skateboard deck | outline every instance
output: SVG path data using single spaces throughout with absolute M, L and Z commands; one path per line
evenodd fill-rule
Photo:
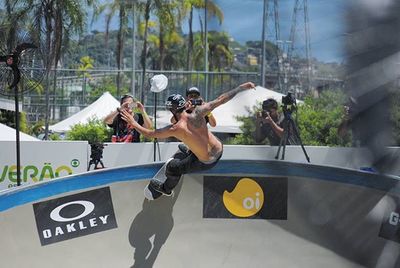
M 167 177 L 166 177 L 165 173 L 167 166 L 167 164 L 174 158 L 169 158 L 159 170 L 153 177 L 144 189 L 144 195 L 146 199 L 150 200 L 154 200 L 158 198 L 162 195 L 164 195 L 162 193 L 155 190 L 151 185 L 152 181 L 153 181 L 159 184 L 161 183 L 162 184 L 166 181 Z

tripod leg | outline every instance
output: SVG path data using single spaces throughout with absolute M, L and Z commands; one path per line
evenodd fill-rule
M 275 159 L 277 159 L 279 158 L 279 154 L 281 150 L 283 144 L 282 158 L 280 159 L 284 159 L 285 157 L 285 148 L 287 140 L 288 135 L 288 124 L 289 122 L 285 118 L 282 124 L 283 126 L 283 134 L 279 143 L 278 151 L 276 153 Z
M 292 121 L 293 129 L 295 136 L 298 140 L 300 144 L 304 154 L 308 163 L 310 163 L 310 159 L 306 151 L 302 142 L 302 140 L 299 134 L 298 128 L 297 127 L 295 123 L 293 122 Z
M 281 137 L 279 145 L 276 156 L 275 155 L 275 159 L 278 159 L 279 157 L 280 151 L 282 146 L 285 139 L 285 132 L 286 134 L 285 127 L 285 123 L 284 126 L 284 132 L 282 137 Z
M 282 156 L 281 160 L 284 160 L 285 156 L 286 145 L 290 136 L 290 121 L 288 121 L 286 125 L 286 129 L 284 129 L 284 142 L 283 147 Z

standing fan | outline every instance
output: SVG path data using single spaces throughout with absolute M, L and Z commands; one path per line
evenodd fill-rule
M 6 96 L 14 96 L 15 100 L 15 115 L 16 137 L 17 176 L 17 186 L 21 185 L 20 170 L 20 149 L 19 126 L 19 96 L 28 91 L 42 88 L 41 82 L 45 73 L 44 62 L 41 51 L 36 45 L 25 38 L 17 38 L 7 38 L 6 42 L 0 44 L 0 94 Z

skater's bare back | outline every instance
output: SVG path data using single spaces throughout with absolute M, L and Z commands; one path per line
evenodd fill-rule
M 216 99 L 195 108 L 192 113 L 187 113 L 185 109 L 178 113 L 174 114 L 176 123 L 160 129 L 153 130 L 144 128 L 137 123 L 131 115 L 123 110 L 121 114 L 123 119 L 142 134 L 148 137 L 155 138 L 163 138 L 174 137 L 180 140 L 188 146 L 191 151 L 195 154 L 200 161 L 205 162 L 213 161 L 222 154 L 222 143 L 208 130 L 204 116 L 208 114 L 217 107 L 229 101 L 238 93 L 242 91 L 255 88 L 255 84 L 251 82 L 247 82 L 232 90 L 221 95 Z

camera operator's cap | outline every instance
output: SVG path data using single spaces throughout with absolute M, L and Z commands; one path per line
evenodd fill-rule
M 185 98 L 182 95 L 178 94 L 171 94 L 167 99 L 166 104 L 165 104 L 167 109 L 171 111 L 173 113 L 180 112 L 184 110 L 186 102 Z
M 271 98 L 268 99 L 263 101 L 262 105 L 262 109 L 265 110 L 272 108 L 278 109 L 276 108 L 278 108 L 278 104 L 276 100 Z
M 189 94 L 197 94 L 199 96 L 201 95 L 200 90 L 196 87 L 192 87 L 186 90 L 186 96 L 189 96 Z

